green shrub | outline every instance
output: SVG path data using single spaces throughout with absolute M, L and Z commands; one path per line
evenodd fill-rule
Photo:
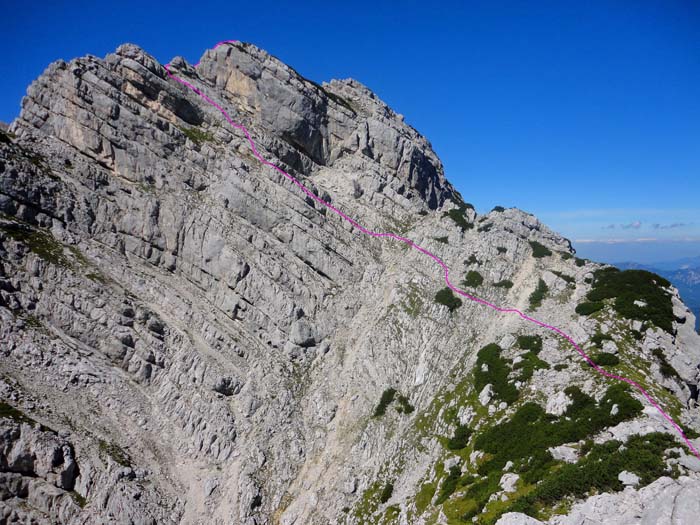
M 472 254 L 468 259 L 464 261 L 465 266 L 466 265 L 470 265 L 475 264 L 479 265 L 482 264 L 478 260 L 474 254 Z
M 548 291 L 548 288 L 545 282 L 540 278 L 537 287 L 529 297 L 530 308 L 533 309 L 538 308 L 541 304 Z
M 462 303 L 461 299 L 455 296 L 453 292 L 450 288 L 446 287 L 435 294 L 435 302 L 442 305 L 447 306 L 451 313 L 458 308 L 461 307 Z
M 466 211 L 474 207 L 470 204 L 465 203 L 456 208 L 454 208 L 444 213 L 443 212 L 443 217 L 448 217 L 452 220 L 459 226 L 462 231 L 473 228 L 473 224 L 468 222 L 466 216 Z
M 551 272 L 559 277 L 569 284 L 575 284 L 575 278 L 571 276 L 555 270 L 551 270 Z
M 601 302 L 584 302 L 577 305 L 575 309 L 575 312 L 580 315 L 587 316 L 592 314 L 603 309 L 605 304 Z
M 479 287 L 483 283 L 483 279 L 482 275 L 478 272 L 471 269 L 466 275 L 464 280 L 462 282 L 463 286 L 474 288 Z
M 465 516 L 472 516 L 477 514 L 479 509 L 482 509 L 487 503 L 491 494 L 497 492 L 500 488 L 500 483 L 499 483 L 502 472 L 497 470 L 495 470 L 482 475 L 483 477 L 469 487 L 465 494 L 465 497 L 474 500 L 476 504 L 476 513 L 471 512 L 466 514 Z M 470 522 L 472 520 L 468 518 Z
M 492 212 L 504 212 L 505 210 L 505 208 L 501 206 L 495 206 L 492 210 Z
M 524 350 L 529 350 L 536 354 L 542 350 L 542 340 L 541 336 L 537 335 L 522 335 L 517 337 L 517 343 L 518 347 Z
M 635 435 L 630 437 L 623 447 L 621 442 L 615 440 L 596 445 L 589 443 L 590 450 L 585 458 L 574 464 L 566 464 L 551 473 L 537 485 L 533 491 L 518 499 L 501 512 L 523 512 L 534 517 L 538 516 L 538 509 L 544 506 L 553 505 L 568 497 L 582 498 L 592 491 L 601 492 L 621 491 L 623 487 L 617 476 L 625 469 L 639 475 L 641 487 L 647 485 L 660 477 L 669 473 L 666 469 L 663 452 L 674 445 L 676 441 L 669 434 L 653 433 L 644 436 Z
M 436 505 L 439 505 L 445 502 L 454 492 L 462 475 L 460 467 L 454 464 L 451 468 L 448 474 L 442 484 L 438 498 L 436 500 Z
M 409 399 L 405 396 L 400 394 L 397 399 L 398 405 L 396 409 L 399 413 L 406 414 L 411 414 L 415 410 L 414 406 L 410 404 Z
M 680 424 L 681 428 L 683 432 L 688 439 L 696 439 L 700 437 L 700 433 L 686 425 L 685 425 Z
M 670 282 L 660 276 L 644 270 L 629 270 L 621 271 L 616 268 L 610 267 L 595 271 L 593 286 L 587 295 L 589 301 L 598 302 L 614 298 L 613 307 L 621 316 L 631 319 L 637 319 L 650 322 L 669 333 L 673 332 L 673 322 L 675 318 L 670 294 L 662 288 L 670 287 Z M 643 301 L 647 306 L 638 306 L 634 301 Z
M 523 359 L 514 365 L 514 369 L 520 369 L 521 373 L 518 379 L 521 381 L 526 381 L 532 378 L 535 370 L 540 369 L 549 369 L 551 365 L 537 357 L 537 353 L 533 351 L 530 351 L 520 357 Z
M 390 482 L 385 485 L 380 494 L 380 501 L 382 504 L 387 502 L 391 497 L 393 493 L 393 484 L 394 483 Z
M 591 342 L 597 347 L 602 348 L 604 341 L 613 341 L 612 337 L 608 334 L 604 334 L 600 332 L 595 333 L 591 338 Z
M 552 255 L 552 252 L 547 247 L 536 241 L 528 241 L 532 249 L 532 253 L 533 257 L 537 258 L 541 258 Z
M 674 378 L 681 379 L 680 376 L 676 370 L 667 360 L 661 348 L 657 348 L 652 350 L 652 354 L 659 360 L 660 370 L 661 374 L 666 378 Z
M 451 450 L 460 450 L 466 447 L 470 437 L 473 431 L 466 425 L 459 425 L 456 429 L 453 437 L 448 440 L 447 444 L 447 448 Z
M 83 508 L 88 504 L 87 500 L 83 496 L 78 493 L 74 491 L 69 491 L 68 494 L 79 507 Z
M 479 227 L 477 231 L 480 232 L 488 232 L 492 229 L 493 225 L 493 223 L 488 223 L 483 226 Z
M 573 255 L 567 252 L 560 252 L 561 254 L 561 258 L 564 260 L 568 260 L 572 258 L 573 256 Z
M 547 414 L 538 404 L 531 402 L 523 404 L 509 420 L 495 425 L 479 433 L 474 440 L 474 448 L 486 452 L 492 456 L 479 467 L 480 474 L 502 469 L 506 462 L 511 461 L 530 478 L 537 478 L 552 462 L 552 458 L 544 453 L 550 447 L 581 440 L 605 428 L 637 416 L 642 411 L 642 405 L 628 393 L 626 385 L 617 384 L 609 387 L 601 400 L 597 403 L 577 387 L 568 387 L 565 391 L 572 401 L 564 415 L 558 418 Z M 618 411 L 614 416 L 610 412 L 614 404 L 618 404 Z
M 614 354 L 606 352 L 600 352 L 591 357 L 594 363 L 600 366 L 615 366 L 620 363 L 620 359 Z
M 376 406 L 373 417 L 380 417 L 384 415 L 388 406 L 392 403 L 394 399 L 397 391 L 393 388 L 388 388 L 382 393 L 379 404 Z
M 447 244 L 448 244 L 448 237 L 446 236 L 442 236 L 444 237 L 434 237 L 434 240 L 440 243 Z
M 507 248 L 506 247 L 498 246 L 497 248 L 497 252 L 500 254 L 505 254 L 507 252 Z
M 519 395 L 516 387 L 512 384 L 508 382 L 508 376 L 510 369 L 508 362 L 501 357 L 502 350 L 497 344 L 493 343 L 484 347 L 478 352 L 476 364 L 474 370 L 474 381 L 475 389 L 479 392 L 488 384 L 492 385 L 494 395 L 509 404 L 513 403 L 517 400 Z
M 509 289 L 513 287 L 513 282 L 509 280 L 506 279 L 493 284 L 495 287 L 499 287 Z
M 576 266 L 581 267 L 585 266 L 586 262 L 586 260 L 581 258 L 576 257 L 575 260 L 575 262 Z

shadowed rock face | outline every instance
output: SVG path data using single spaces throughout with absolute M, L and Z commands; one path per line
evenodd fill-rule
M 496 387 L 480 402 L 470 380 L 478 349 L 496 341 L 513 364 L 509 377 L 525 400 L 557 399 L 561 414 L 571 403 L 561 392 L 570 384 L 599 399 L 608 384 L 578 364 L 577 354 L 563 341 L 520 320 L 466 301 L 453 311 L 434 300 L 444 277 L 432 260 L 391 240 L 366 237 L 254 157 L 247 140 L 212 106 L 168 76 L 162 64 L 129 43 L 102 60 L 92 56 L 53 64 L 30 87 L 20 116 L 0 140 L 0 401 L 0 520 L 45 523 L 376 523 L 380 515 L 396 513 L 404 523 L 441 523 L 451 516 L 450 502 L 417 496 L 425 485 L 442 486 L 438 463 L 473 470 L 483 453 L 465 448 L 458 459 L 439 437 L 451 436 L 459 424 L 469 424 L 475 434 L 512 414 L 518 404 L 500 401 Z M 528 310 L 530 295 L 542 279 L 548 291 L 532 315 L 564 330 L 589 349 L 594 333 L 612 334 L 604 344 L 659 388 L 661 404 L 697 428 L 697 408 L 684 406 L 697 384 L 700 345 L 690 323 L 674 323 L 673 334 L 615 315 L 611 308 L 591 318 L 575 314 L 599 265 L 573 259 L 569 241 L 517 208 L 477 215 L 450 185 L 429 143 L 371 92 L 353 79 L 317 85 L 251 44 L 234 43 L 205 52 L 197 69 L 176 57 L 170 71 L 196 86 L 248 129 L 261 155 L 302 181 L 314 193 L 373 230 L 401 233 L 445 259 L 456 285 L 468 271 L 479 273 L 483 282 L 471 291 L 491 302 Z M 545 340 L 539 357 L 549 365 L 522 379 L 515 365 L 525 359 L 515 336 L 538 333 Z M 650 430 L 671 431 L 653 412 L 647 412 L 608 431 L 615 439 Z M 397 393 L 382 417 L 371 418 L 382 393 L 392 386 Z M 653 351 L 659 348 L 678 376 L 663 375 Z M 682 487 L 697 486 L 696 472 L 685 466 Z M 691 315 L 670 289 L 676 318 Z M 533 240 L 550 250 L 550 256 L 533 257 Z M 515 485 L 493 499 L 520 493 Z M 379 493 L 392 482 L 387 502 Z

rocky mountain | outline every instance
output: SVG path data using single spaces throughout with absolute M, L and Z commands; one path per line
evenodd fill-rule
M 30 86 L 20 114 L 0 142 L 0 523 L 266 524 L 389 523 L 691 523 L 699 511 L 700 462 L 688 445 L 700 448 L 697 399 L 700 338 L 692 329 L 694 318 L 667 280 L 645 271 L 619 271 L 576 257 L 568 241 L 522 210 L 498 208 L 480 215 L 454 190 L 429 142 L 362 84 L 350 79 L 318 85 L 251 44 L 228 43 L 205 52 L 197 68 L 178 57 L 166 68 L 137 46 L 124 45 L 103 59 L 92 56 L 54 63 Z M 372 230 L 397 232 L 445 260 L 454 283 L 493 304 L 514 307 L 572 337 L 604 370 L 629 379 L 648 393 L 594 370 L 563 336 L 511 312 L 500 312 L 445 289 L 444 272 L 431 257 L 395 239 L 368 236 L 255 156 L 243 131 L 229 125 L 212 101 L 246 129 L 261 156 L 297 179 L 320 198 Z

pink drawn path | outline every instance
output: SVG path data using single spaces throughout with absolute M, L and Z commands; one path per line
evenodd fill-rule
M 453 285 L 449 279 L 449 269 L 445 262 L 428 250 L 416 244 L 409 239 L 390 232 L 386 233 L 376 232 L 366 229 L 355 220 L 316 195 L 295 178 L 274 164 L 264 159 L 257 150 L 249 132 L 243 125 L 235 123 L 223 108 L 200 90 L 187 81 L 172 74 L 169 65 L 164 65 L 165 69 L 169 77 L 186 86 L 219 111 L 231 126 L 243 132 L 247 139 L 254 155 L 261 163 L 270 167 L 277 171 L 298 187 L 307 195 L 339 216 L 363 233 L 375 237 L 388 237 L 405 243 L 434 260 L 444 271 L 444 279 L 447 286 L 457 294 L 469 300 L 483 305 L 502 313 L 513 313 L 525 320 L 556 333 L 569 341 L 575 349 L 597 372 L 606 377 L 624 382 L 636 388 L 680 434 L 693 454 L 700 459 L 700 454 L 687 437 L 680 426 L 670 417 L 642 386 L 630 379 L 607 372 L 596 364 L 571 337 L 558 328 L 533 318 L 514 308 L 502 308 L 478 297 L 469 294 Z M 227 40 L 215 44 L 214 49 L 225 44 L 239 42 L 235 40 Z M 193 66 L 198 67 L 199 63 Z

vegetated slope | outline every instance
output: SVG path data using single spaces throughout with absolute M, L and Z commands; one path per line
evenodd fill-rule
M 699 258 L 690 258 L 664 264 L 654 265 L 641 265 L 634 263 L 622 263 L 614 265 L 622 269 L 640 268 L 653 272 L 666 278 L 678 289 L 680 296 L 684 302 L 694 313 L 697 317 L 700 312 L 700 265 Z M 697 325 L 696 329 L 700 329 Z
M 697 464 L 666 421 L 634 391 L 604 379 L 584 364 L 567 342 L 520 319 L 453 296 L 434 261 L 396 241 L 365 237 L 252 156 L 247 139 L 223 122 L 217 110 L 168 77 L 162 65 L 136 46 L 126 45 L 104 59 L 89 57 L 53 64 L 29 89 L 20 117 L 0 137 L 0 377 L 2 438 L 0 515 L 6 520 L 34 520 L 39 523 L 132 522 L 183 523 L 470 523 L 523 518 L 510 510 L 546 519 L 553 513 L 603 512 L 612 519 L 637 503 L 639 515 L 667 506 L 680 514 L 679 493 L 698 489 Z M 569 242 L 523 211 L 499 207 L 481 216 L 452 188 L 428 142 L 366 88 L 352 79 L 316 85 L 256 47 L 235 42 L 206 52 L 196 70 L 179 57 L 170 68 L 209 96 L 249 130 L 261 154 L 370 229 L 399 232 L 438 254 L 473 293 L 494 303 L 515 306 L 569 333 L 604 366 L 643 385 L 688 432 L 700 428 L 695 402 L 700 351 L 691 316 L 667 282 L 650 274 L 614 272 L 574 256 Z M 608 493 L 607 508 L 590 503 L 590 490 Z M 644 486 L 641 490 L 618 493 L 624 484 Z

